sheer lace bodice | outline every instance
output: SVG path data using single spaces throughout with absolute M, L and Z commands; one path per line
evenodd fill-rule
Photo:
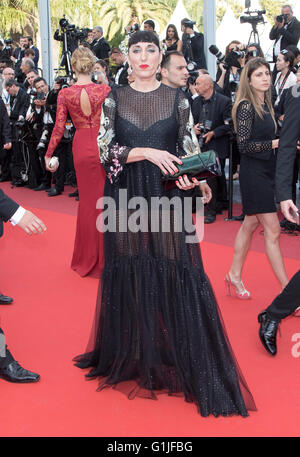
M 137 91 L 128 86 L 120 88 L 110 93 L 104 102 L 98 139 L 98 144 L 100 152 L 100 161 L 108 173 L 108 177 L 112 182 L 118 178 L 123 169 L 130 151 L 134 147 L 152 147 L 158 149 L 165 149 L 178 156 L 184 156 L 193 152 L 199 148 L 193 129 L 193 121 L 188 100 L 182 92 L 162 84 L 158 89 L 146 93 Z M 171 131 L 175 124 L 168 122 L 173 116 L 177 121 L 178 132 Z
M 267 160 L 269 159 L 272 151 L 272 140 L 275 139 L 275 125 L 266 105 L 265 106 L 266 114 L 263 120 L 256 115 L 253 105 L 248 101 L 245 100 L 240 102 L 237 111 L 237 141 L 240 152 L 258 159 Z
M 85 129 L 93 127 L 99 127 L 101 110 L 102 104 L 106 96 L 110 90 L 109 86 L 103 84 L 99 85 L 92 83 L 84 85 L 74 85 L 68 88 L 65 88 L 60 91 L 57 102 L 57 113 L 56 120 L 47 152 L 46 156 L 51 158 L 64 133 L 68 112 L 70 115 L 73 123 L 76 129 Z M 91 110 L 91 114 L 87 116 L 82 110 L 81 105 L 81 94 L 82 90 L 85 90 L 89 98 Z

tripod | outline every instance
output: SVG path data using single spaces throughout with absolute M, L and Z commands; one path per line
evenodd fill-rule
M 256 23 L 252 23 L 252 31 L 251 31 L 248 43 L 248 46 L 251 43 L 258 43 L 256 44 L 260 45 L 260 40 L 257 28 L 257 24 Z
M 224 220 L 227 221 L 234 221 L 241 220 L 239 216 L 235 217 L 234 215 L 233 217 L 233 144 L 235 140 L 235 136 L 233 130 L 233 124 L 232 119 L 227 119 L 229 120 L 225 120 L 225 124 L 230 125 L 231 129 L 229 135 L 230 144 L 229 155 L 229 175 L 228 196 L 229 203 L 228 206 L 228 217 Z
M 67 37 L 67 33 L 64 29 L 63 32 L 63 50 L 61 60 L 58 68 L 56 74 L 57 77 L 59 73 L 63 68 L 65 70 L 66 74 L 66 76 L 68 76 L 72 77 L 73 74 L 71 66 L 71 53 L 68 49 Z

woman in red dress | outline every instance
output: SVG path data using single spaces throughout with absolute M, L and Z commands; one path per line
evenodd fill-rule
M 72 56 L 71 64 L 77 79 L 77 83 L 71 87 L 62 89 L 58 96 L 56 121 L 45 159 L 47 169 L 52 172 L 56 172 L 57 166 L 50 167 L 49 163 L 53 154 L 63 135 L 68 112 L 76 129 L 73 145 L 73 155 L 79 193 L 80 197 L 78 211 L 76 235 L 71 268 L 76 271 L 82 276 L 100 277 L 103 260 L 103 234 L 96 229 L 96 221 L 98 214 L 96 207 L 97 200 L 103 196 L 105 177 L 105 172 L 99 160 L 99 154 L 97 144 L 97 137 L 99 129 L 102 104 L 110 90 L 109 86 L 104 84 L 98 85 L 91 82 L 91 75 L 95 60 L 94 54 L 86 47 L 75 51 Z

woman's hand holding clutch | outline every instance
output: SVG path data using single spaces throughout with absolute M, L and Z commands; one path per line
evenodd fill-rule
M 144 151 L 144 158 L 158 166 L 164 174 L 168 175 L 169 174 L 173 175 L 178 172 L 178 170 L 175 163 L 182 164 L 181 159 L 165 150 L 161 150 L 150 148 L 145 148 Z

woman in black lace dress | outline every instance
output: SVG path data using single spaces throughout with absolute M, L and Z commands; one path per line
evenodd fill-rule
M 185 204 L 184 196 L 199 183 L 181 176 L 172 190 L 165 190 L 161 178 L 161 171 L 174 173 L 180 157 L 196 149 L 193 137 L 189 103 L 181 91 L 163 85 L 156 80 L 156 72 L 161 60 L 158 38 L 152 32 L 136 32 L 129 41 L 129 61 L 136 76 L 134 84 L 113 90 L 104 103 L 98 140 L 101 162 L 108 172 L 104 195 L 110 197 L 116 209 L 108 214 L 113 228 L 105 233 L 105 265 L 100 283 L 94 329 L 87 352 L 74 359 L 80 368 L 92 367 L 87 377 L 100 379 L 99 390 L 111 386 L 125 392 L 130 399 L 139 396 L 156 399 L 156 394 L 164 392 L 170 395 L 184 395 L 186 401 L 195 403 L 201 415 L 248 415 L 248 410 L 255 409 L 254 400 L 239 370 L 226 335 L 212 288 L 204 271 L 199 244 L 187 243 L 185 227 L 177 230 L 173 221 L 166 229 L 164 216 L 178 216 L 179 212 L 152 208 L 145 211 L 149 218 L 145 228 L 137 217 L 133 225 L 132 197 L 136 197 L 140 206 L 151 203 L 155 197 L 176 197 Z M 208 202 L 212 194 L 206 183 L 200 183 L 203 196 Z M 153 228 L 152 223 L 156 216 L 163 226 Z M 136 224 L 140 224 L 140 230 L 135 230 Z
M 283 290 L 288 282 L 279 243 L 280 233 L 280 227 L 276 209 L 274 184 L 276 159 L 275 150 L 278 146 L 278 140 L 275 139 L 276 123 L 271 100 L 271 74 L 269 65 L 263 58 L 259 57 L 248 62 L 244 68 L 236 100 L 233 109 L 233 117 L 237 134 L 237 140 L 241 156 L 240 180 L 243 208 L 245 218 L 236 238 L 233 261 L 229 273 L 225 279 L 229 294 L 232 285 L 236 295 L 240 299 L 251 299 L 251 293 L 245 289 L 241 279 L 242 269 L 251 243 L 252 237 L 257 227 L 261 224 L 264 230 L 265 246 L 267 255 L 273 270 Z

